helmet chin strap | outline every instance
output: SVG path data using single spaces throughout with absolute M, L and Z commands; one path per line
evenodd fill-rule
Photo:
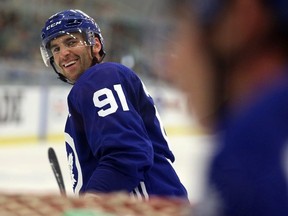
M 102 62 L 105 56 L 105 52 L 99 53 L 101 56 L 99 59 L 94 55 L 93 54 L 93 46 L 91 46 L 91 51 L 92 61 L 91 66 L 98 64 Z
M 96 57 L 93 57 L 91 65 L 91 67 L 99 63 L 100 63 Z
M 58 76 L 58 78 L 64 82 L 68 82 L 66 77 L 57 71 L 56 67 L 54 63 L 54 59 L 52 58 L 50 58 L 50 65 L 51 65 L 53 69 L 56 73 Z
M 53 58 L 50 58 L 50 65 L 51 65 L 53 69 L 56 73 L 57 74 L 59 79 L 64 82 L 67 83 L 71 84 L 71 85 L 75 84 L 73 83 L 67 79 L 64 75 L 57 71 L 54 60 Z

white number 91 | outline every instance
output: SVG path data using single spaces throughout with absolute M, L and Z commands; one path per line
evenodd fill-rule
M 99 108 L 103 108 L 98 111 L 98 115 L 101 117 L 104 117 L 108 115 L 116 112 L 118 108 L 118 105 L 114 95 L 111 89 L 105 88 L 104 88 L 95 92 L 93 96 L 93 101 L 95 106 Z M 128 111 L 129 109 L 123 90 L 121 85 L 119 84 L 113 86 L 116 93 L 120 101 L 123 111 Z M 107 108 L 104 109 L 104 105 L 105 106 L 108 105 Z

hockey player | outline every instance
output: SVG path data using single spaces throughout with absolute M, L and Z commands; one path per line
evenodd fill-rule
M 181 45 L 177 54 L 181 60 L 187 59 L 186 63 L 181 61 L 177 68 L 172 71 L 177 71 L 173 78 L 191 97 L 191 107 L 196 112 L 200 123 L 218 135 L 216 141 L 219 147 L 216 151 L 210 168 L 209 179 L 210 192 L 204 201 L 202 210 L 208 210 L 209 205 L 213 204 L 214 208 L 210 211 L 203 211 L 198 215 L 241 216 L 281 216 L 288 215 L 288 45 L 288 0 L 217 0 L 201 1 L 189 1 L 190 6 L 188 13 L 190 17 L 185 19 L 187 23 L 185 30 L 176 32 Z M 201 81 L 201 85 L 194 83 L 196 79 Z M 189 55 L 180 56 L 184 53 Z M 200 27 L 198 32 L 196 26 Z
M 41 33 L 42 42 L 40 50 L 46 66 L 51 65 L 61 80 L 73 85 L 68 97 L 69 115 L 67 119 L 65 130 L 65 136 L 67 155 L 73 183 L 73 189 L 76 194 L 105 193 L 123 191 L 142 199 L 147 199 L 152 195 L 174 197 L 187 199 L 187 193 L 171 164 L 175 159 L 173 154 L 168 147 L 167 138 L 153 101 L 139 77 L 130 69 L 118 63 L 107 62 L 101 63 L 105 55 L 104 46 L 104 41 L 99 28 L 94 19 L 79 10 L 65 10 L 55 14 L 48 19 Z

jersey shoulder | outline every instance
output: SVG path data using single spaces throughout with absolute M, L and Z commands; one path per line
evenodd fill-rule
M 91 67 L 86 71 L 83 74 L 75 84 L 74 87 L 78 88 L 79 87 L 88 86 L 90 87 L 94 85 L 94 86 L 98 86 L 100 88 L 108 87 L 117 83 L 117 84 L 122 83 L 128 80 L 140 79 L 139 78 L 134 71 L 133 71 L 127 67 L 121 64 L 112 62 L 106 62 L 104 63 L 98 64 Z
M 71 90 L 68 97 L 70 100 L 75 101 L 83 99 L 97 91 L 103 89 L 114 89 L 114 86 L 120 84 L 124 91 L 133 91 L 139 88 L 142 84 L 141 80 L 134 71 L 123 65 L 119 63 L 111 62 L 104 62 L 106 63 L 97 64 L 91 67 L 83 73 L 74 85 Z

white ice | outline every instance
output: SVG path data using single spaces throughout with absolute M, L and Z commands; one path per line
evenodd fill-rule
M 0 192 L 5 193 L 17 193 L 56 194 L 60 192 L 48 160 L 48 148 L 52 146 L 55 150 L 61 167 L 67 193 L 69 195 L 73 196 L 66 158 L 64 143 L 52 142 L 41 142 L 39 143 L 23 143 L 15 145 L 10 145 L 0 146 Z M 182 137 L 177 136 L 170 138 L 170 146 L 175 155 L 176 160 L 173 164 L 182 182 L 188 190 L 189 199 L 195 204 L 201 197 L 205 188 L 206 174 L 212 149 L 212 145 L 209 141 L 209 138 L 201 136 L 184 136 Z

